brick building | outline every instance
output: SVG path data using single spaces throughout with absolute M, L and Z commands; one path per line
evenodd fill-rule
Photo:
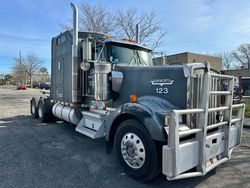
M 177 64 L 190 63 L 199 62 L 197 63 L 202 63 L 206 61 L 210 63 L 211 68 L 218 70 L 218 71 L 222 69 L 222 58 L 220 57 L 208 55 L 199 54 L 195 53 L 186 52 L 182 53 L 181 53 L 170 55 L 163 57 L 154 58 L 154 64 Z
M 221 72 L 224 74 L 228 75 L 232 75 L 236 77 L 250 77 L 250 69 L 234 69 L 232 70 L 222 70 Z
M 237 78 L 239 83 L 239 87 L 243 95 L 247 95 L 250 96 L 250 69 L 236 69 L 232 70 L 221 70 L 222 74 L 231 75 L 232 75 Z

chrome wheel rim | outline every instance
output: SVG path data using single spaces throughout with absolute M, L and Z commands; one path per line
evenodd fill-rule
M 41 118 L 43 113 L 42 112 L 42 105 L 40 103 L 38 107 L 38 112 L 39 118 Z
M 139 137 L 136 134 L 132 133 L 126 133 L 123 137 L 121 141 L 121 151 L 123 158 L 128 165 L 134 169 L 137 169 L 142 167 L 145 162 L 146 157 L 145 148 L 143 143 Z

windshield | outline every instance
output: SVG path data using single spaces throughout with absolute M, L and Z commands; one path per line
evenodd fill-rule
M 114 64 L 136 65 L 146 66 L 147 65 L 152 65 L 152 58 L 151 53 L 149 50 L 134 46 L 115 44 L 110 44 L 108 48 L 109 54 L 109 60 Z

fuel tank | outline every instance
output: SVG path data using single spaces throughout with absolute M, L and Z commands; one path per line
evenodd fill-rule
M 123 75 L 121 86 L 118 96 L 114 102 L 114 105 L 117 106 L 129 102 L 130 98 L 130 95 L 136 95 L 137 97 L 150 96 L 155 96 L 164 99 L 168 101 L 174 105 L 182 108 L 186 108 L 187 104 L 187 79 L 184 75 L 183 66 L 149 66 L 145 67 L 133 66 L 115 65 L 115 71 L 121 72 Z
M 53 105 L 52 112 L 54 116 L 60 119 L 73 124 L 76 125 L 77 125 L 80 120 L 76 115 L 75 111 L 74 111 L 73 107 L 69 106 L 66 106 L 59 103 L 57 103 Z

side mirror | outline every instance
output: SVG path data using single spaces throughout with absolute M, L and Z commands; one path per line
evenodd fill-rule
M 84 62 L 81 63 L 80 66 L 83 71 L 88 71 L 90 67 L 90 64 L 85 58 Z

